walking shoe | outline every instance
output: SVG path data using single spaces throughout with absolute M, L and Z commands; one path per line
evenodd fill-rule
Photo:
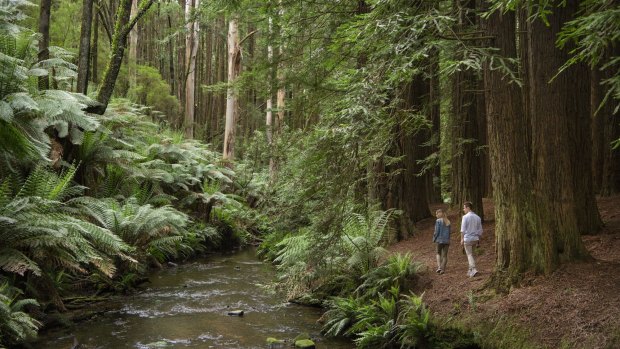
M 438 268 L 436 271 L 436 273 L 441 274 L 442 272 L 441 268 Z
M 469 273 L 469 277 L 476 277 L 474 276 L 478 275 L 478 271 L 475 269 L 473 270 Z

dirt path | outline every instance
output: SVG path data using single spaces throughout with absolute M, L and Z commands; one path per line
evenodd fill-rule
M 490 333 L 497 322 L 514 324 L 516 337 L 526 337 L 534 343 L 551 348 L 620 348 L 620 195 L 615 197 L 599 199 L 599 208 L 605 227 L 598 235 L 584 235 L 584 243 L 593 257 L 592 261 L 566 264 L 548 277 L 527 278 L 522 287 L 513 289 L 507 296 L 495 296 L 492 290 L 484 289 L 484 285 L 493 271 L 495 259 L 493 203 L 489 200 L 484 200 L 485 212 L 484 232 L 476 260 L 480 275 L 474 278 L 467 278 L 467 259 L 462 250 L 459 240 L 460 219 L 457 211 L 448 211 L 448 217 L 454 224 L 446 272 L 442 275 L 436 274 L 435 249 L 432 239 L 435 218 L 429 218 L 417 224 L 419 233 L 390 247 L 392 252 L 411 252 L 416 260 L 425 262 L 429 269 L 421 275 L 418 291 L 425 291 L 424 298 L 434 314 L 445 321 L 455 317 L 465 323 L 485 323 L 485 327 Z M 521 347 L 498 331 L 496 343 L 499 347 L 512 348 Z M 446 205 L 434 205 L 432 211 L 440 207 L 446 209 Z

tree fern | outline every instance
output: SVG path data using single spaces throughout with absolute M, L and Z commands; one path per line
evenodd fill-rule
M 351 213 L 345 220 L 342 235 L 342 242 L 349 256 L 347 263 L 351 269 L 359 271 L 360 275 L 364 274 L 377 265 L 380 259 L 386 252 L 384 248 L 380 246 L 383 236 L 389 229 L 389 222 L 395 210 L 389 210 L 387 211 L 378 211 L 370 213 L 368 217 L 355 213 Z

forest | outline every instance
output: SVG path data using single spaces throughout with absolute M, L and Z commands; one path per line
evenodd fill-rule
M 41 348 L 36 335 L 70 321 L 72 313 L 140 292 L 152 273 L 218 253 L 251 248 L 274 269 L 278 279 L 270 286 L 287 302 L 322 307 L 321 337 L 344 337 L 354 348 L 616 348 L 620 346 L 620 207 L 620 4 L 613 0 L 107 0 L 0 0 L 0 348 Z M 485 230 L 475 253 L 481 275 L 468 278 L 460 231 L 464 203 L 470 201 Z M 436 274 L 434 227 L 438 207 L 452 220 L 448 268 Z

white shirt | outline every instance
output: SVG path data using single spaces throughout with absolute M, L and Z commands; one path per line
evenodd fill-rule
M 471 211 L 462 217 L 461 228 L 461 233 L 463 234 L 463 238 L 464 242 L 478 241 L 483 232 L 480 217 Z

